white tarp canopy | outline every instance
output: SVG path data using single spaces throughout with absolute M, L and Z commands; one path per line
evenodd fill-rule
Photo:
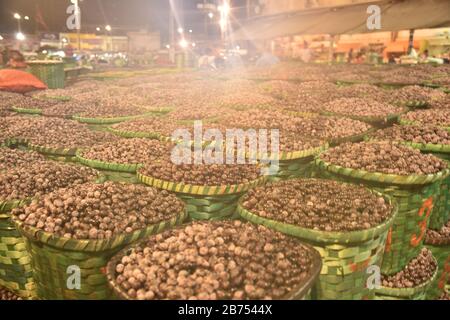
M 306 10 L 293 13 L 264 17 L 253 20 L 231 35 L 232 40 L 256 40 L 271 39 L 276 37 L 306 34 L 328 34 L 332 35 L 392 31 L 445 27 L 450 26 L 450 0 L 387 0 L 373 2 L 381 8 L 381 30 L 368 30 L 367 25 L 368 16 L 367 9 L 371 3 L 358 4 L 339 7 Z

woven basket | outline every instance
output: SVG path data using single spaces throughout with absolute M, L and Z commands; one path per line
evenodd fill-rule
M 443 179 L 440 187 L 438 196 L 436 198 L 434 205 L 433 211 L 430 218 L 429 228 L 435 230 L 440 230 L 450 218 L 450 176 L 446 177 L 448 178 Z M 430 153 L 446 161 L 450 168 L 450 145 L 442 145 L 424 144 L 408 142 L 403 143 L 425 153 Z
M 17 138 L 10 138 L 5 140 L 1 143 L 1 147 L 17 147 L 22 146 L 27 147 L 29 143 L 27 139 Z
M 329 143 L 331 147 L 350 142 L 354 142 L 352 143 L 364 141 L 369 135 L 376 131 L 376 128 L 372 128 L 367 131 L 366 132 L 350 136 L 339 138 L 335 138 L 330 140 Z
M 125 164 L 113 163 L 105 162 L 93 159 L 89 159 L 82 156 L 82 151 L 78 150 L 76 153 L 76 157 L 78 161 L 82 164 L 92 168 L 109 171 L 118 172 L 136 173 L 138 169 L 143 165 L 139 164 Z
M 450 243 L 426 243 L 425 246 L 431 251 L 437 262 L 438 268 L 438 273 L 436 277 L 428 289 L 426 297 L 429 300 L 435 300 L 440 297 L 443 292 L 445 291 L 447 283 L 450 283 Z
M 399 209 L 399 213 L 396 218 L 392 228 L 389 232 L 384 255 L 382 269 L 383 274 L 390 275 L 394 274 L 402 270 L 411 259 L 418 255 L 421 249 L 434 202 L 439 192 L 440 182 L 449 175 L 449 170 L 445 170 L 434 175 L 418 175 L 402 176 L 389 174 L 373 173 L 361 170 L 356 170 L 326 163 L 318 157 L 316 164 L 320 171 L 325 173 L 324 177 L 363 185 L 389 195 L 397 202 Z
M 256 180 L 245 184 L 221 186 L 199 186 L 165 181 L 144 175 L 138 172 L 137 174 L 139 181 L 147 185 L 173 192 L 186 203 L 186 207 L 190 217 L 195 220 L 219 220 L 229 218 L 235 215 L 238 201 L 241 195 L 252 188 L 263 184 L 267 181 L 267 177 L 263 176 Z
M 49 89 L 53 89 L 64 88 L 65 82 L 64 62 L 54 61 L 30 61 L 28 63 L 29 71 L 35 76 L 45 83 Z
M 429 103 L 426 101 L 422 101 L 418 100 L 416 101 L 408 101 L 402 102 L 403 105 L 409 108 L 414 109 L 423 109 L 429 107 Z
M 349 300 L 374 299 L 375 292 L 367 288 L 366 284 L 370 274 L 366 272 L 368 267 L 374 265 L 380 266 L 382 260 L 387 234 L 397 214 L 397 208 L 394 203 L 394 212 L 392 217 L 382 224 L 374 228 L 361 231 L 345 232 L 327 232 L 304 228 L 276 221 L 263 218 L 248 211 L 239 204 L 238 212 L 242 218 L 254 223 L 263 225 L 269 228 L 298 238 L 312 245 L 321 255 L 323 264 L 319 279 L 313 291 L 313 298 L 323 300 Z M 391 203 L 391 199 L 384 197 Z
M 432 284 L 435 280 L 438 273 L 438 269 L 437 268 L 431 279 L 430 279 L 425 283 L 416 287 L 410 288 L 395 288 L 383 287 L 375 289 L 376 293 L 376 299 L 379 300 L 426 300 L 427 292 Z
M 312 254 L 312 263 L 311 272 L 307 276 L 305 282 L 300 285 L 294 287 L 291 293 L 285 296 L 282 300 L 311 300 L 311 292 L 319 276 L 322 265 L 320 254 L 312 247 L 306 244 L 302 243 L 302 246 Z M 121 260 L 123 256 L 128 255 L 133 252 L 133 249 L 140 244 L 136 243 L 122 250 L 110 260 L 107 266 L 106 271 L 109 285 L 119 299 L 124 300 L 133 300 L 128 295 L 116 282 L 116 266 Z M 145 238 L 142 242 L 148 241 Z
M 42 109 L 24 108 L 12 107 L 11 110 L 17 113 L 25 114 L 36 115 L 42 115 Z
M 119 182 L 133 183 L 134 184 L 139 183 L 139 180 L 137 179 L 136 172 L 142 165 L 140 164 L 128 164 L 110 163 L 97 160 L 84 158 L 82 155 L 82 151 L 78 150 L 76 154 L 76 160 L 80 163 L 84 165 L 98 170 L 105 176 L 105 180 Z
M 105 271 L 106 265 L 110 258 L 127 245 L 150 235 L 155 234 L 182 223 L 188 215 L 184 212 L 177 217 L 129 234 L 117 236 L 109 240 L 79 240 L 56 237 L 52 234 L 47 233 L 14 220 L 16 226 L 25 239 L 26 246 L 31 258 L 38 297 L 43 299 L 58 300 L 100 300 L 113 298 L 112 293 L 108 286 Z M 81 288 L 73 290 L 68 288 L 68 271 L 70 266 L 76 266 L 80 268 Z
M 275 182 L 282 180 L 292 179 L 299 178 L 308 178 L 314 176 L 314 157 L 329 148 L 328 142 L 320 147 L 312 148 L 307 150 L 291 152 L 280 152 L 278 162 L 279 160 L 279 168 L 277 174 L 270 176 L 270 181 Z M 262 160 L 262 157 L 258 155 L 256 159 Z M 272 157 L 269 157 L 266 161 L 272 159 Z
M 115 129 L 109 126 L 108 131 L 118 136 L 126 138 L 144 138 L 155 139 L 159 139 L 160 135 L 156 133 L 146 132 L 136 132 L 120 130 Z
M 50 156 L 65 157 L 74 157 L 76 156 L 77 148 L 58 148 L 46 146 L 42 146 L 34 144 L 30 142 L 27 147 L 34 151 L 38 152 L 42 154 Z
M 153 115 L 153 113 L 147 113 L 145 114 L 138 115 L 132 116 L 114 117 L 108 118 L 104 118 L 100 117 L 96 118 L 84 117 L 78 115 L 74 115 L 73 114 L 72 119 L 82 123 L 100 125 L 116 124 L 117 123 L 138 119 Z
M 4 287 L 19 296 L 26 299 L 33 298 L 36 296 L 35 285 L 33 278 L 33 274 L 30 257 L 26 249 L 24 240 L 15 227 L 11 219 L 10 211 L 13 209 L 29 203 L 29 200 L 0 202 L 0 286 Z
M 407 111 L 406 107 L 403 112 L 398 114 L 390 114 L 385 117 L 362 116 L 358 116 L 339 114 L 340 113 L 326 112 L 327 111 L 321 112 L 322 115 L 329 116 L 344 117 L 365 122 L 375 127 L 386 127 L 398 122 L 399 118 L 402 114 L 407 112 Z

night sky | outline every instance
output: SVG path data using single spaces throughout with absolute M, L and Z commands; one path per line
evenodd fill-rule
M 82 32 L 94 32 L 97 26 L 103 27 L 109 23 L 114 30 L 113 34 L 118 34 L 133 30 L 145 29 L 161 31 L 163 38 L 167 38 L 169 26 L 169 0 L 80 0 L 82 16 Z M 17 22 L 13 17 L 13 12 L 18 12 L 23 16 L 27 15 L 32 19 L 28 21 L 22 20 L 23 31 L 28 34 L 37 31 L 60 32 L 68 31 L 66 27 L 66 9 L 71 0 L 0 0 L 0 33 L 9 33 L 17 31 Z M 176 0 L 183 3 L 184 13 L 182 17 L 186 30 L 191 29 L 202 33 L 204 15 L 196 9 L 196 5 L 204 0 Z M 36 16 L 40 11 L 48 30 L 37 22 Z M 234 0 L 232 5 L 241 5 L 246 0 Z

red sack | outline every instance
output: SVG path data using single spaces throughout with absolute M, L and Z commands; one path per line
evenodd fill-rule
M 36 90 L 40 90 L 47 89 L 46 85 L 32 74 L 23 71 L 8 69 L 0 70 L 0 90 L 8 91 L 12 92 L 21 93 L 25 93 Z

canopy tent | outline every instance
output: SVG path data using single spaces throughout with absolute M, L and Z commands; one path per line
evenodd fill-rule
M 404 30 L 444 27 L 450 26 L 450 0 L 386 0 L 372 2 L 381 8 L 381 30 L 368 30 L 366 23 L 369 16 L 366 9 L 371 3 L 358 4 L 345 6 L 306 10 L 297 12 L 264 17 L 252 20 L 230 36 L 232 40 L 262 40 L 285 36 L 307 34 L 328 34 L 332 35 Z

